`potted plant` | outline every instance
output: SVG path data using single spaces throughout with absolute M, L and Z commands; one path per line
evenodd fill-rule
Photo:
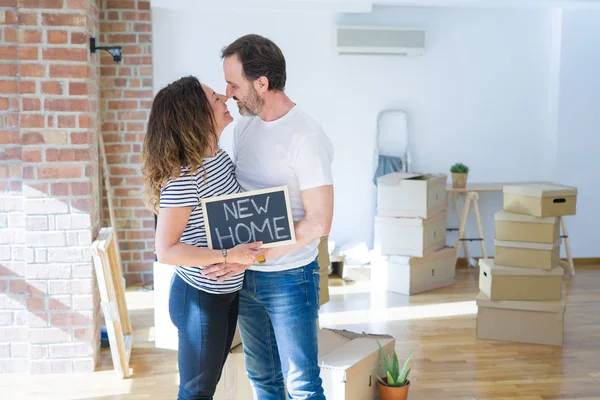
M 378 376 L 378 385 L 380 396 L 380 400 L 406 400 L 408 396 L 408 392 L 410 385 L 408 378 L 411 368 L 408 367 L 411 359 L 412 349 L 409 353 L 403 365 L 402 369 L 400 369 L 397 355 L 395 349 L 391 358 L 388 360 L 379 341 L 377 341 L 379 348 L 386 376 L 382 378 Z
M 465 188 L 466 186 L 468 173 L 469 171 L 469 167 L 462 163 L 456 163 L 449 169 L 452 174 L 452 183 L 454 188 Z

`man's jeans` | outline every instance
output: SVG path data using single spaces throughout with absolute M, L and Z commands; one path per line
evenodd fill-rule
M 254 399 L 263 400 L 285 400 L 284 376 L 287 389 L 292 399 L 325 400 L 318 361 L 317 323 L 319 304 L 319 291 L 320 275 L 319 266 L 316 260 L 305 266 L 290 270 L 277 272 L 262 272 L 246 270 L 244 285 L 240 293 L 239 317 L 238 322 L 243 342 L 247 371 L 253 387 Z

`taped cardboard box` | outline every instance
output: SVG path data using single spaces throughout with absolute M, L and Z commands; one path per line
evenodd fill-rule
M 500 211 L 495 214 L 495 239 L 503 241 L 530 242 L 531 243 L 547 243 L 552 244 L 560 239 L 560 219 L 557 217 L 535 217 L 527 215 L 511 213 Z
M 544 269 L 545 270 L 551 270 L 558 266 L 560 255 L 560 240 L 552 244 L 503 241 L 495 240 L 495 262 L 499 265 L 515 267 Z
M 477 324 L 477 338 L 482 339 L 535 344 L 563 346 L 564 325 L 565 300 L 547 302 L 543 301 L 492 301 L 481 291 L 475 299 L 478 307 Z
M 338 400 L 375 400 L 377 396 L 377 377 L 384 373 L 377 343 L 378 339 L 386 355 L 390 356 L 393 352 L 395 344 L 395 339 L 388 335 L 381 335 L 358 333 L 342 330 L 320 329 L 318 339 L 320 373 L 326 398 Z M 242 346 L 238 346 L 229 355 L 214 400 L 252 400 L 252 390 L 246 374 Z
M 435 252 L 446 246 L 446 210 L 427 219 L 417 218 L 384 217 L 378 216 L 375 217 L 374 236 L 374 248 L 377 253 L 383 255 L 393 255 L 422 257 Z
M 396 172 L 382 176 L 377 179 L 377 214 L 381 216 L 408 217 L 413 217 L 428 218 L 445 210 L 447 198 L 446 191 L 447 176 L 443 174 L 425 174 Z
M 456 251 L 455 247 L 446 247 L 422 258 L 395 256 L 381 256 L 371 265 L 373 287 L 384 288 L 388 291 L 408 295 L 412 295 L 437 289 L 455 284 Z
M 479 285 L 479 289 L 484 293 L 492 300 L 516 300 L 539 301 L 553 301 L 562 300 L 563 292 L 563 280 L 564 270 L 559 266 L 548 271 L 544 270 L 529 268 L 510 267 L 495 265 L 494 259 L 479 259 L 480 268 Z
M 524 184 L 506 185 L 503 189 L 503 194 L 504 210 L 510 212 L 540 217 L 576 215 L 577 188 L 549 183 L 534 183 L 532 184 Z

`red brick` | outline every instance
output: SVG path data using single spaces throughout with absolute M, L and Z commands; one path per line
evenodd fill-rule
M 138 103 L 137 101 L 121 101 L 113 100 L 115 101 L 110 101 L 108 102 L 108 106 L 109 110 L 119 110 L 128 109 L 132 110 L 137 109 L 139 108 Z
M 103 32 L 109 32 L 113 33 L 124 32 L 128 32 L 127 26 L 127 22 L 102 22 L 100 25 L 100 31 Z
M 137 37 L 135 34 L 111 34 L 107 36 L 110 43 L 117 43 L 121 44 L 130 43 L 136 43 L 138 42 Z
M 75 116 L 71 116 L 59 115 L 58 118 L 58 128 L 75 128 L 76 126 L 76 118 Z
M 44 117 L 43 115 L 35 114 L 22 114 L 20 118 L 21 122 L 21 127 L 26 128 L 44 128 Z
M 36 179 L 35 168 L 33 167 L 24 167 L 23 170 L 23 178 L 26 179 Z
M 107 0 L 105 10 L 110 9 L 134 9 L 136 8 L 134 0 Z
M 86 26 L 86 16 L 82 14 L 66 14 L 60 13 L 56 14 L 50 13 L 43 13 L 42 16 L 42 24 L 48 26 L 79 26 L 83 27 Z
M 27 310 L 30 311 L 41 311 L 45 310 L 45 302 L 43 297 L 39 297 L 37 298 L 29 298 L 27 301 Z
M 43 136 L 40 133 L 36 132 L 26 132 L 25 134 L 24 132 L 21 141 L 22 145 L 28 145 L 43 144 L 44 142 Z
M 152 98 L 153 96 L 153 91 L 151 90 L 129 90 L 125 91 L 125 97 L 128 98 Z
M 150 10 L 150 1 L 138 0 L 138 9 L 141 10 Z
M 17 69 L 17 64 L 13 63 L 1 63 L 0 66 L 0 76 L 2 76 L 6 77 L 11 76 L 16 77 L 17 75 L 18 67 Z
M 62 65 L 50 64 L 50 78 L 69 78 L 76 79 L 78 78 L 83 79 L 88 77 L 89 69 L 88 65 Z
M 102 77 L 115 76 L 116 76 L 117 72 L 117 71 L 116 67 L 106 67 L 104 66 L 100 68 L 100 72 Z
M 93 125 L 93 120 L 91 121 L 92 123 L 90 123 L 90 120 L 91 118 L 87 116 L 79 116 L 78 122 L 79 124 L 79 128 L 88 128 L 92 125 Z
M 18 47 L 17 52 L 17 58 L 20 60 L 37 60 L 39 59 L 39 55 L 38 46 L 34 46 L 36 47 Z
M 22 153 L 22 160 L 25 162 L 38 162 L 42 161 L 41 152 L 40 150 L 24 150 Z
M 74 144 L 88 144 L 89 142 L 89 134 L 86 132 L 74 132 L 70 134 L 71 138 L 71 143 Z
M 19 147 L 10 147 L 6 148 L 0 148 L 0 160 L 6 161 L 11 160 L 21 160 L 21 148 Z
M 121 15 L 121 19 L 123 20 L 134 21 L 151 21 L 151 13 L 145 12 L 127 11 L 123 11 Z
M 42 82 L 42 93 L 45 94 L 58 95 L 62 94 L 62 87 L 60 82 L 57 82 L 51 81 L 49 82 Z M 52 67 L 54 66 L 51 66 L 51 74 L 52 72 Z
M 23 98 L 23 111 L 40 111 L 41 109 L 41 103 L 39 99 L 35 98 Z
M 134 25 L 134 31 L 139 33 L 143 32 L 145 33 L 152 32 L 152 25 L 149 23 L 137 23 L 135 24 Z
M 18 81 L 0 81 L 0 94 L 17 94 L 18 92 Z
M 38 14 L 34 12 L 28 13 L 30 12 L 19 12 L 18 15 L 18 22 L 20 26 L 37 26 L 38 24 Z
M 26 280 L 24 279 L 11 279 L 10 282 L 9 289 L 11 293 L 20 294 L 24 294 L 28 293 Z
M 88 0 L 67 0 L 67 8 L 71 9 L 88 10 L 90 7 L 90 1 Z
M 55 9 L 59 9 L 63 7 L 63 0 L 19 0 L 19 7 L 24 8 L 34 8 L 38 9 L 40 8 Z
M 85 341 L 89 341 L 94 339 L 94 335 L 95 333 L 93 328 L 75 328 L 74 331 L 74 338 L 78 340 Z
M 48 48 L 43 50 L 43 60 L 64 61 L 79 61 L 83 62 L 87 61 L 89 49 L 71 48 Z
M 19 120 L 20 115 L 18 114 L 7 114 L 6 117 L 6 123 L 5 127 L 8 128 L 18 128 L 19 126 Z
M 46 99 L 44 105 L 45 111 L 89 111 L 89 105 L 87 99 Z
M 7 43 L 15 43 L 18 41 L 17 38 L 17 28 L 7 27 L 5 28 L 4 29 L 4 42 Z
M 84 161 L 90 161 L 90 154 L 88 149 L 63 149 L 51 148 L 46 150 L 46 162 L 61 162 Z
M 36 91 L 36 83 L 32 81 L 20 81 L 19 84 L 19 92 L 22 94 L 34 94 Z
M 118 115 L 118 119 L 122 121 L 130 121 L 135 120 L 146 121 L 148 117 L 148 116 L 147 112 L 141 111 L 128 111 L 124 112 L 119 112 Z
M 45 77 L 46 66 L 42 64 L 21 64 L 19 68 L 19 75 L 22 77 Z
M 152 231 L 127 231 L 126 234 L 127 239 L 153 239 L 154 237 L 154 232 Z
M 50 313 L 50 323 L 55 326 L 70 326 L 75 325 L 79 326 L 93 324 L 93 316 L 91 312 L 81 311 L 77 313 Z
M 152 35 L 148 34 L 140 34 L 138 37 L 138 43 L 140 44 L 149 43 L 147 44 L 152 43 Z
M 72 207 L 73 207 L 80 212 L 90 212 L 92 207 L 91 200 L 87 199 L 74 199 L 72 200 L 71 201 Z
M 66 183 L 54 183 L 50 185 L 51 189 L 51 194 L 54 196 L 68 196 L 69 194 L 69 185 Z
M 84 44 L 88 42 L 88 37 L 85 33 L 81 32 L 72 32 L 71 35 L 71 44 Z
M 69 94 L 72 95 L 87 95 L 88 93 L 88 84 L 83 82 L 71 82 L 69 85 Z
M 42 42 L 42 32 L 39 30 L 19 30 L 18 37 L 18 42 L 20 43 L 33 44 L 37 44 Z
M 47 31 L 47 42 L 50 44 L 66 44 L 68 41 L 68 32 L 63 30 L 51 30 Z
M 9 99 L 5 98 L 0 98 L 0 111 L 5 111 L 9 109 Z M 4 132 L 3 133 L 4 135 Z
M 74 196 L 92 195 L 92 190 L 91 183 L 89 182 L 72 182 L 74 183 L 70 183 L 71 193 Z
M 78 178 L 82 177 L 82 170 L 80 166 L 62 166 L 58 167 L 52 166 L 38 166 L 37 169 L 38 179 L 63 179 Z

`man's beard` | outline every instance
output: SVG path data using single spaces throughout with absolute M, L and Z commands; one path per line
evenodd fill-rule
M 241 115 L 246 116 L 254 116 L 260 114 L 264 105 L 264 101 L 260 98 L 254 88 L 250 86 L 250 90 L 245 99 L 239 106 L 239 111 Z

